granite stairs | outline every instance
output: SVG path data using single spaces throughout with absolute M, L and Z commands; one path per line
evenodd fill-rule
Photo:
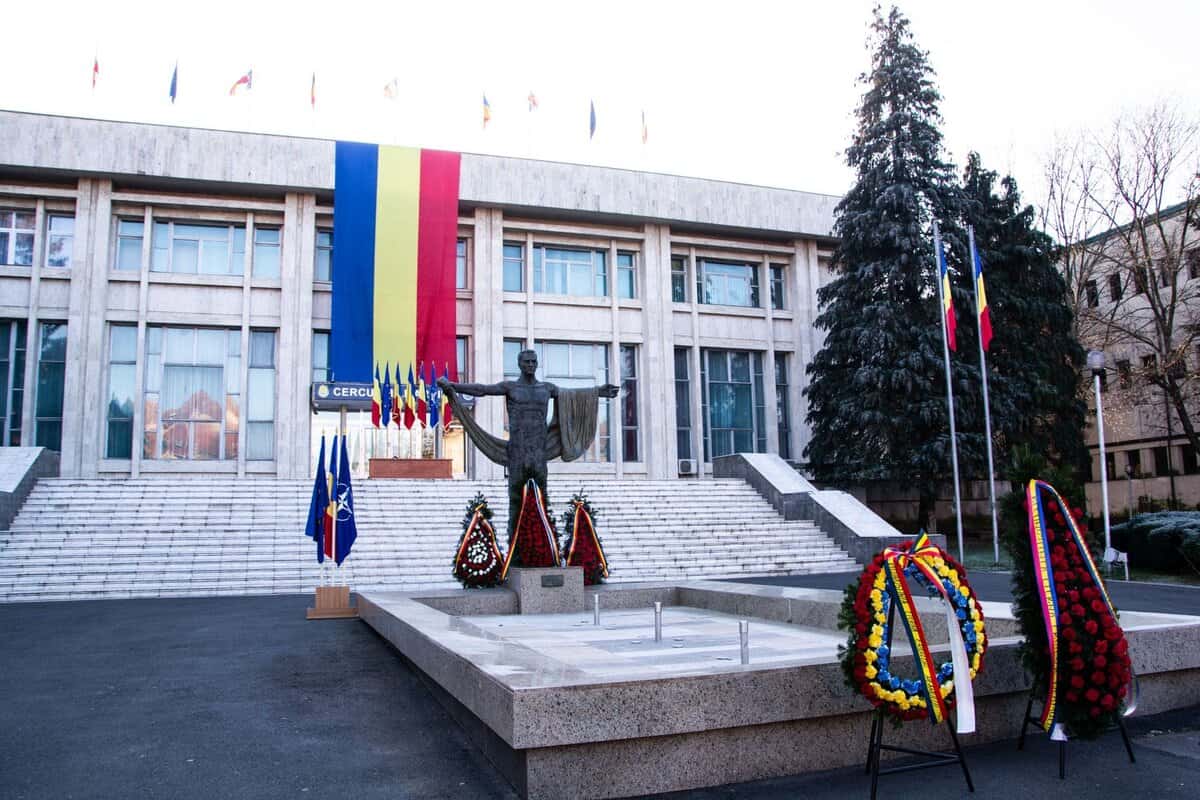
M 307 593 L 323 579 L 311 541 L 302 534 L 311 492 L 311 480 L 177 476 L 134 479 L 43 479 L 37 483 L 7 531 L 0 531 L 0 601 Z M 662 481 L 552 478 L 552 511 L 561 515 L 572 492 L 581 487 L 596 510 L 596 523 L 610 561 L 612 582 L 779 575 L 856 570 L 856 563 L 810 521 L 786 521 L 753 488 L 739 480 Z M 356 588 L 415 590 L 456 586 L 449 569 L 467 502 L 479 491 L 488 497 L 501 528 L 508 515 L 503 482 L 359 480 L 354 486 L 358 539 L 337 580 Z

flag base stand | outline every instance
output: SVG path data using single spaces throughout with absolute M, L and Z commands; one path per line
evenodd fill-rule
M 320 586 L 315 589 L 315 607 L 307 609 L 306 616 L 307 620 L 356 618 L 358 614 L 357 607 L 349 604 L 350 587 L 344 585 L 336 586 Z
M 1032 712 L 1035 699 L 1035 695 L 1044 696 L 1044 692 L 1039 685 L 1034 684 L 1031 688 L 1021 732 L 1018 740 L 1017 749 L 1023 751 L 1027 731 L 1031 727 L 1038 731 L 1042 730 L 1040 716 L 1034 716 Z M 1116 729 L 1120 732 L 1130 763 L 1135 764 L 1136 760 L 1129 736 L 1121 716 L 1117 716 L 1116 721 Z M 1065 780 L 1066 774 L 1067 751 L 1066 749 L 1068 739 L 1060 739 L 1058 743 L 1058 756 L 1059 776 L 1060 780 Z

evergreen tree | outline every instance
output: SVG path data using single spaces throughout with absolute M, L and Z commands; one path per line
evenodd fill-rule
M 962 203 L 964 222 L 974 228 L 976 243 L 982 262 L 994 334 L 988 354 L 990 402 L 998 472 L 1003 475 L 1014 448 L 1023 446 L 1075 471 L 1088 464 L 1082 435 L 1086 408 L 1080 397 L 1078 383 L 1085 352 L 1073 336 L 1066 284 L 1054 264 L 1054 242 L 1035 227 L 1035 209 L 1022 205 L 1016 181 L 1010 176 L 1000 181 L 1000 194 L 996 194 L 997 173 L 983 168 L 979 154 L 971 153 L 963 176 Z M 966 306 L 974 318 L 974 302 Z M 984 468 L 974 474 L 986 475 Z
M 943 159 L 939 99 L 926 53 L 916 46 L 906 18 L 894 6 L 886 16 L 875 8 L 871 70 L 859 79 L 867 88 L 857 113 L 857 129 L 847 153 L 847 163 L 857 171 L 856 183 L 836 208 L 835 232 L 840 241 L 833 260 L 834 279 L 817 293 L 823 310 L 815 324 L 826 333 L 824 344 L 809 366 L 808 419 L 813 435 L 806 452 L 815 479 L 842 484 L 884 479 L 920 490 L 919 524 L 927 524 L 939 486 L 951 477 L 950 441 L 931 223 L 939 220 L 952 267 L 966 240 L 958 234 L 959 203 L 953 167 Z M 954 376 L 959 430 L 976 428 L 966 416 L 976 392 L 978 370 L 957 358 Z M 982 444 L 980 436 L 960 437 L 960 451 L 970 459 Z M 959 353 L 974 343 L 960 324 Z M 961 288 L 959 309 L 969 307 Z

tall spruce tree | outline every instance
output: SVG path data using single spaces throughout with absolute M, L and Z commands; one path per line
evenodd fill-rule
M 958 235 L 959 201 L 953 166 L 943 159 L 938 93 L 926 53 L 916 46 L 906 18 L 894 6 L 885 17 L 877 6 L 872 27 L 873 50 L 870 71 L 859 78 L 866 87 L 857 115 L 857 126 L 846 160 L 857 172 L 856 183 L 838 205 L 834 230 L 840 241 L 833 258 L 834 279 L 817 293 L 822 310 L 815 325 L 826 332 L 824 344 L 809 366 L 808 419 L 813 435 L 806 452 L 814 478 L 841 485 L 883 479 L 920 491 L 919 524 L 927 525 L 939 489 L 951 476 L 950 440 L 931 224 L 938 219 L 952 266 L 965 240 Z M 959 430 L 975 428 L 969 416 L 978 371 L 958 358 L 954 373 Z M 960 437 L 960 452 L 969 464 L 982 442 L 980 436 Z M 968 326 L 961 325 L 959 352 L 975 340 L 961 335 Z M 967 304 L 961 289 L 960 308 Z
M 1035 227 L 1036 215 L 1033 206 L 1023 206 L 1017 184 L 1010 175 L 1002 179 L 997 193 L 998 174 L 983 167 L 979 155 L 971 152 L 962 179 L 962 207 L 964 223 L 974 228 L 977 248 L 981 256 L 994 334 L 987 357 L 992 420 L 998 474 L 1004 474 L 1014 448 L 1021 446 L 1075 472 L 1088 463 L 1082 435 L 1086 408 L 1080 397 L 1078 381 L 1084 359 L 1083 349 L 1074 338 L 1066 285 L 1054 262 L 1054 242 Z

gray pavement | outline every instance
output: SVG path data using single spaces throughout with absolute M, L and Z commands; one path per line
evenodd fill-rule
M 451 798 L 515 798 L 499 774 L 481 757 L 394 650 L 359 620 L 305 622 L 310 597 L 111 601 L 0 605 L 0 798 Z M 1043 736 L 1033 737 L 1026 754 L 1016 754 L 1011 742 L 967 748 L 979 797 L 1038 798 L 1079 791 L 1089 798 L 1126 798 L 1135 792 L 1172 797 L 1200 797 L 1200 707 L 1157 717 L 1132 718 L 1139 763 L 1129 766 L 1116 736 L 1093 743 L 1072 743 L 1068 782 L 1057 781 L 1055 752 Z M 858 770 L 839 771 L 675 794 L 670 797 L 825 798 L 866 797 L 870 786 Z M 943 768 L 885 777 L 880 797 L 967 797 L 958 770 Z

